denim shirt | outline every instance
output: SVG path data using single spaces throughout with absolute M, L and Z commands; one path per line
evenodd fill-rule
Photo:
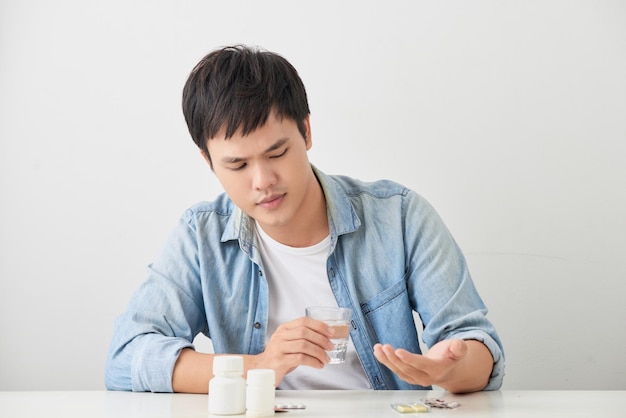
M 424 326 L 421 337 L 428 347 L 444 339 L 456 338 L 477 340 L 486 344 L 494 359 L 494 366 L 486 391 L 500 388 L 504 373 L 504 356 L 498 335 L 486 316 L 487 310 L 473 283 L 464 258 L 453 238 L 433 208 L 418 194 L 396 183 L 385 180 L 367 183 L 343 176 L 329 176 L 312 167 L 325 193 L 331 240 L 331 246 L 326 269 L 330 286 L 339 306 L 353 308 L 350 335 L 366 374 L 373 388 L 379 390 L 424 389 L 403 381 L 375 359 L 372 348 L 375 343 L 385 343 L 417 353 L 421 353 L 413 313 L 417 312 Z M 134 294 L 126 311 L 117 318 L 106 366 L 107 389 L 162 392 L 171 392 L 173 369 L 181 349 L 193 346 L 192 341 L 199 332 L 211 339 L 215 353 L 256 354 L 263 352 L 268 321 L 268 289 L 254 231 L 254 221 L 244 213 L 223 193 L 215 201 L 199 203 L 186 211 L 158 257 L 149 267 L 149 277 Z

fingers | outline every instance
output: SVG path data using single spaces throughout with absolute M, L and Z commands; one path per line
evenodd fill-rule
M 446 379 L 459 361 L 466 355 L 468 348 L 464 341 L 460 340 L 445 340 L 432 347 L 426 355 L 415 354 L 403 349 L 396 349 L 388 344 L 382 345 L 377 343 L 374 347 L 374 354 L 377 359 L 402 379 L 410 383 L 425 386 L 439 383 Z
M 318 334 L 325 336 L 326 338 L 330 338 L 336 332 L 333 328 L 321 321 L 306 317 L 302 317 L 297 319 L 283 324 L 278 327 L 277 332 L 280 330 L 288 331 L 291 330 L 295 330 L 303 328 L 313 331 Z
M 320 335 L 304 330 L 297 330 L 290 334 L 289 338 L 282 341 L 281 348 L 281 352 L 285 355 L 290 355 L 297 360 L 298 364 L 314 366 L 315 367 L 323 367 L 330 359 L 325 351 L 332 349 L 332 343 L 327 339 L 318 337 Z M 316 362 L 309 362 L 308 357 L 318 361 Z
M 334 334 L 334 330 L 322 322 L 304 317 L 280 325 L 270 339 L 262 355 L 262 362 L 268 367 L 283 370 L 285 374 L 302 365 L 317 368 L 321 368 L 331 360 L 325 352 L 332 349 L 334 345 L 329 338 Z
M 310 318 L 303 317 L 296 320 L 283 324 L 279 326 L 272 338 L 276 338 L 286 342 L 294 342 L 298 343 L 294 349 L 296 353 L 301 350 L 305 350 L 308 343 L 318 347 L 322 350 L 330 350 L 335 346 L 329 339 L 334 335 L 335 330 L 324 323 Z
M 429 360 L 420 355 L 413 354 L 403 349 L 394 349 L 390 344 L 376 344 L 374 347 L 374 354 L 378 361 L 379 361 L 399 376 L 401 379 L 413 384 L 418 384 L 426 386 L 431 384 L 433 379 L 428 372 L 432 367 Z

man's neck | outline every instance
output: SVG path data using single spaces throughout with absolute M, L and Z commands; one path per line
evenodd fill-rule
M 314 245 L 320 242 L 329 235 L 329 226 L 326 205 L 326 201 L 323 190 L 316 177 L 313 175 L 310 194 L 302 205 L 298 214 L 289 225 L 278 227 L 269 227 L 263 226 L 263 230 L 273 239 L 285 245 L 293 247 L 306 247 Z

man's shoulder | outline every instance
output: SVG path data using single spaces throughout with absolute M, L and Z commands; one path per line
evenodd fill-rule
M 215 217 L 220 218 L 227 219 L 232 215 L 236 208 L 231 199 L 230 199 L 224 192 L 211 201 L 202 201 L 195 204 L 188 208 L 184 213 L 183 217 L 188 221 L 193 219 L 197 220 L 203 218 Z
M 400 183 L 386 179 L 382 179 L 371 181 L 366 181 L 344 175 L 331 175 L 329 176 L 347 195 L 354 196 L 366 194 L 379 198 L 386 198 L 399 195 L 406 196 L 410 191 L 410 189 Z
M 394 205 L 399 205 L 405 208 L 424 214 L 433 210 L 429 202 L 421 195 L 412 189 L 402 184 L 392 180 L 382 179 L 371 181 L 365 181 L 352 177 L 344 175 L 328 175 L 326 181 L 324 188 L 327 193 L 327 197 L 336 202 L 346 201 L 350 203 L 355 209 L 359 207 L 366 207 L 377 210 Z

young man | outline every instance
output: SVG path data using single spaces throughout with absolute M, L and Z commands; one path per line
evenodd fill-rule
M 390 181 L 366 183 L 348 177 L 326 175 L 310 163 L 306 152 L 313 146 L 306 91 L 295 69 L 278 54 L 237 45 L 214 51 L 201 60 L 189 76 L 183 92 L 183 111 L 193 140 L 226 191 L 214 201 L 201 203 L 187 210 L 156 261 L 150 266 L 148 279 L 134 295 L 126 312 L 118 318 L 107 362 L 106 381 L 108 389 L 165 392 L 207 392 L 214 355 L 196 352 L 191 342 L 199 332 L 211 339 L 216 354 L 235 354 L 244 356 L 245 368 L 274 368 L 279 389 L 418 389 L 436 385 L 457 393 L 500 388 L 504 372 L 503 352 L 496 331 L 485 316 L 487 311 L 473 284 L 462 253 L 432 207 L 413 191 Z M 328 365 L 327 351 L 334 332 L 321 322 L 304 317 L 305 306 L 334 305 L 353 309 L 346 364 Z M 422 337 L 430 350 L 421 355 L 413 313 L 418 313 L 424 326 Z

